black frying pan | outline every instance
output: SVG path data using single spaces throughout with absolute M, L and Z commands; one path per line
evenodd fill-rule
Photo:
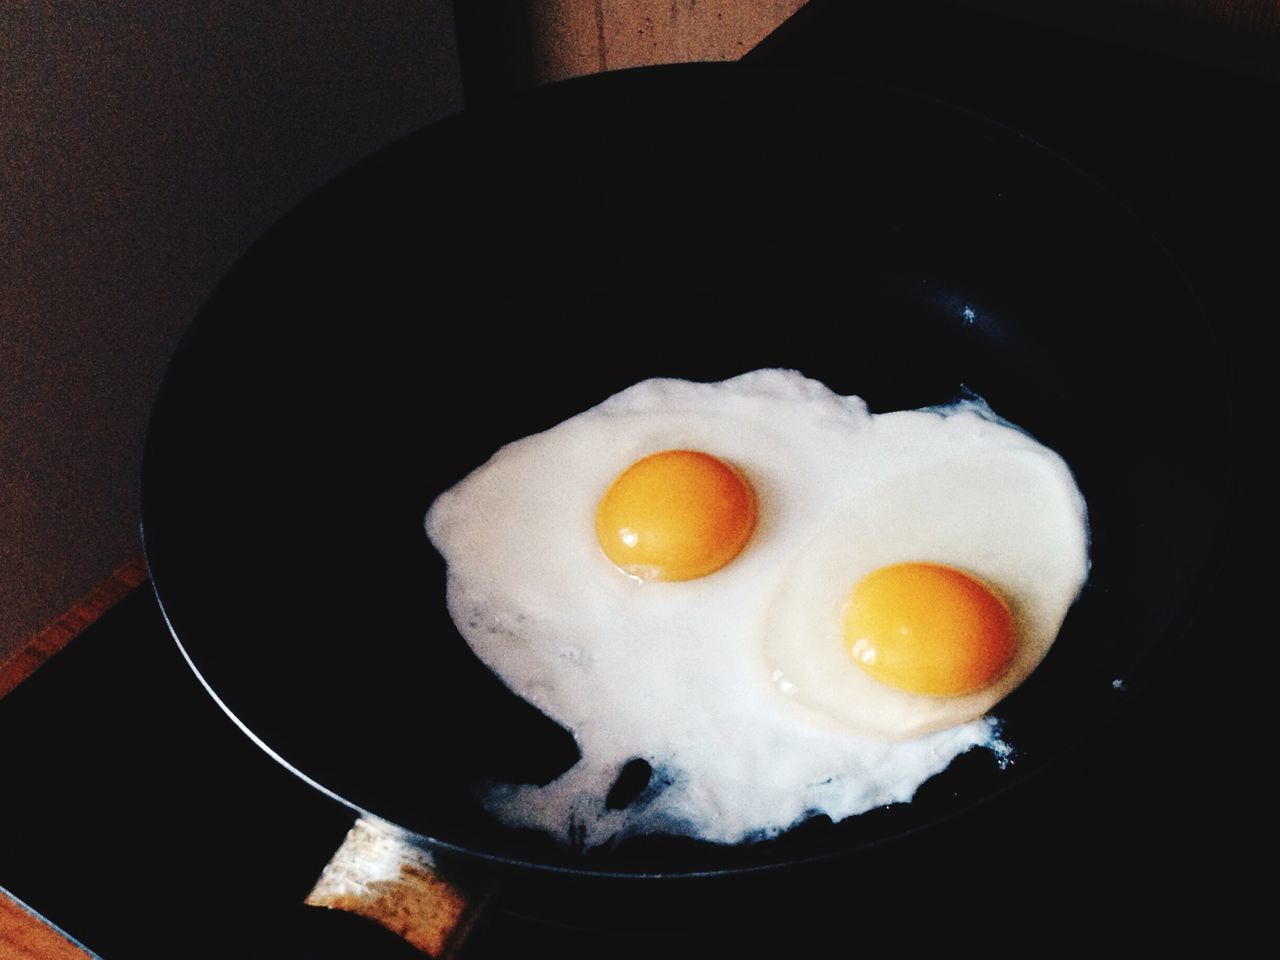
M 258 242 L 221 283 L 180 346 L 153 412 L 144 460 L 143 529 L 154 585 L 174 634 L 199 676 L 232 717 L 285 764 L 344 802 L 392 821 L 467 859 L 596 877 L 728 874 L 853 853 L 954 815 L 1003 791 L 1091 737 L 1144 675 L 1153 654 L 1179 636 L 1201 593 L 1228 482 L 1221 412 L 1186 395 L 1213 396 L 1222 378 L 1206 319 L 1165 251 L 1123 205 L 1066 163 L 1010 130 L 939 103 L 842 79 L 700 66 L 633 71 L 558 85 L 489 111 L 457 117 L 407 138 L 351 170 L 300 206 Z M 997 710 L 1018 756 L 1006 770 L 982 751 L 961 757 L 911 802 L 834 824 L 816 819 L 773 841 L 734 847 L 641 837 L 585 854 L 494 824 L 473 799 L 477 781 L 547 781 L 575 759 L 570 737 L 513 696 L 470 656 L 444 611 L 444 567 L 421 530 L 429 502 L 506 442 L 552 425 L 638 380 L 659 374 L 711 381 L 763 366 L 794 367 L 882 411 L 945 402 L 969 389 L 1067 457 L 1090 504 L 1094 571 L 1046 664 Z

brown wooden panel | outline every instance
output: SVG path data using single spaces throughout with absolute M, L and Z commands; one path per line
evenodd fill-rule
M 82 949 L 14 900 L 0 889 L 0 960 L 92 960 L 92 955 Z
M 602 71 L 662 63 L 733 60 L 742 56 L 804 4 L 806 0 L 533 0 L 529 4 L 530 31 L 535 54 L 535 79 L 545 82 Z
M 110 576 L 36 634 L 33 638 L 8 658 L 0 662 L 0 699 L 7 694 L 128 593 L 142 584 L 147 576 L 146 561 L 140 555 L 119 566 Z

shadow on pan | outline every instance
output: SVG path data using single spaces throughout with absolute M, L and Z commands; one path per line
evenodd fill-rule
M 1087 739 L 1117 710 L 1116 686 L 1141 683 L 1146 663 L 1185 626 L 1214 549 L 1225 487 L 1220 410 L 1180 402 L 1190 390 L 1212 397 L 1222 377 L 1207 320 L 1167 254 L 1129 211 L 1073 168 L 1014 132 L 936 102 L 846 80 L 703 65 L 627 72 L 571 82 L 419 132 L 367 160 L 310 198 L 261 239 L 221 283 L 180 346 L 152 415 L 144 463 L 143 526 L 155 587 L 180 646 L 226 710 L 288 765 L 345 802 L 401 825 L 468 859 L 589 875 L 660 876 L 738 873 L 853 852 L 947 818 L 997 794 Z M 1047 663 L 998 710 L 1019 760 L 1005 771 L 982 751 L 960 758 L 913 801 L 834 824 L 819 818 L 769 842 L 732 847 L 650 836 L 584 855 L 494 824 L 476 806 L 478 781 L 545 782 L 575 760 L 573 740 L 493 679 L 460 641 L 444 609 L 444 566 L 421 530 L 428 504 L 505 442 L 548 427 L 647 376 L 716 380 L 761 367 L 793 367 L 882 411 L 948 402 L 970 389 L 1067 458 L 1090 505 L 1093 573 Z

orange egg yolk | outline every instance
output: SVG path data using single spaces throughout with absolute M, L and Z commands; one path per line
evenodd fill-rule
M 755 495 L 745 477 L 733 466 L 710 454 L 691 450 L 673 450 L 657 453 L 635 462 L 615 479 L 598 504 L 596 515 L 596 533 L 606 557 L 626 573 L 644 579 L 683 581 L 705 576 L 728 564 L 743 548 L 753 533 L 757 513 Z
M 1013 618 L 1005 601 L 983 582 L 959 569 L 935 563 L 913 562 L 887 566 L 871 572 L 855 585 L 848 597 L 843 616 L 844 644 L 851 657 L 873 678 L 897 689 L 933 696 L 955 696 L 980 690 L 999 678 L 1008 666 L 1015 649 Z

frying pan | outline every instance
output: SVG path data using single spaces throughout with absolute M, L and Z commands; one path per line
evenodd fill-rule
M 143 468 L 143 533 L 154 586 L 179 647 L 227 713 L 284 764 L 339 800 L 404 827 L 460 860 L 566 878 L 722 877 L 859 852 L 953 816 L 1001 793 L 1094 736 L 1193 616 L 1215 550 L 1230 476 L 1218 412 L 1184 400 L 1190 387 L 1211 397 L 1222 381 L 1210 324 L 1167 253 L 1127 208 L 1069 164 L 1009 129 L 935 101 L 845 79 L 702 65 L 640 70 L 569 82 L 422 130 L 363 162 L 301 204 L 251 248 L 219 285 L 180 344 L 151 415 Z M 479 782 L 547 782 L 576 758 L 572 737 L 510 693 L 472 657 L 444 610 L 444 567 L 421 529 L 430 502 L 506 442 L 545 429 L 647 376 L 716 380 L 761 367 L 793 367 L 882 411 L 936 404 L 973 392 L 1067 458 L 1090 505 L 1093 572 L 1046 663 L 996 711 L 1017 754 L 1005 769 L 983 751 L 966 755 L 923 787 L 916 800 L 834 824 L 818 817 L 773 840 L 731 847 L 645 836 L 584 853 L 492 822 L 475 800 Z

